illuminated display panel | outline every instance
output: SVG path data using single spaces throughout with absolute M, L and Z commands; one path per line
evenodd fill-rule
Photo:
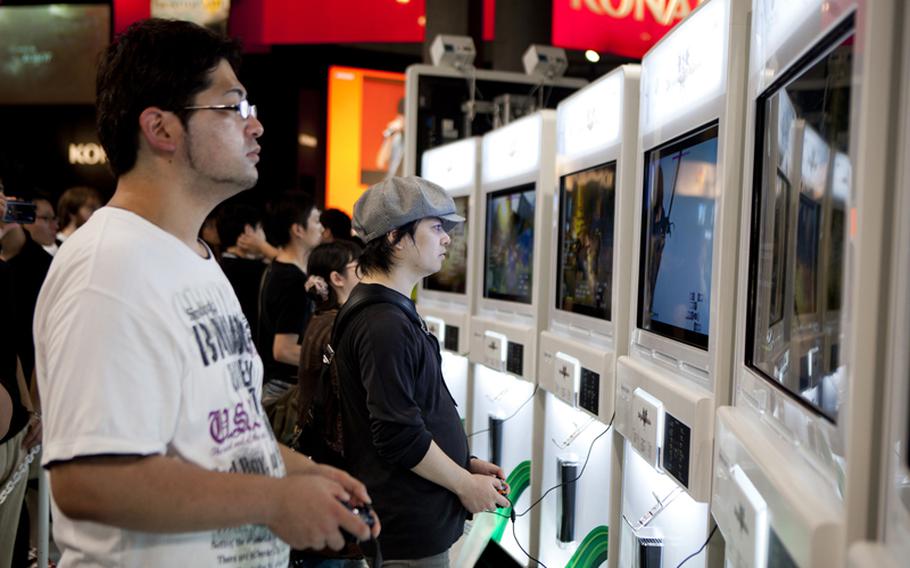
M 563 176 L 560 181 L 559 220 L 559 247 L 558 286 L 556 300 L 556 308 L 609 321 L 611 317 L 613 279 L 614 229 L 616 161 Z
M 811 410 L 836 423 L 846 386 L 846 375 L 840 362 L 840 344 L 846 234 L 846 211 L 852 170 L 849 154 L 851 89 L 854 21 L 852 15 L 839 25 L 757 99 L 755 166 L 749 271 L 746 364 L 764 378 L 778 384 Z
M 709 338 L 713 240 L 714 232 L 718 127 L 716 123 L 684 135 L 646 153 L 642 221 L 638 326 L 642 329 L 706 350 Z
M 0 61 L 0 104 L 95 104 L 95 78 L 99 56 L 109 43 L 111 26 L 111 10 L 109 5 L 74 5 L 55 4 L 30 6 L 0 6 L 0 35 L 3 55 Z
M 466 280 L 468 261 L 468 245 L 467 240 L 469 219 L 468 204 L 469 196 L 454 197 L 457 214 L 464 218 L 465 222 L 460 224 L 449 233 L 451 240 L 444 263 L 440 271 L 424 279 L 424 289 L 431 290 L 460 294 L 466 293 Z
M 531 183 L 491 193 L 487 196 L 484 273 L 484 298 L 531 304 L 533 285 L 532 279 L 534 258 L 534 220 L 536 200 L 535 185 Z
M 391 173 L 401 174 L 405 148 L 403 128 L 403 113 L 399 116 L 399 103 L 405 99 L 405 78 L 403 74 L 363 69 L 331 66 L 329 70 L 328 90 L 326 208 L 337 208 L 351 214 L 354 203 L 367 187 L 382 180 Z M 318 144 L 315 133 L 311 133 L 312 143 Z M 305 142 L 303 135 L 300 142 Z

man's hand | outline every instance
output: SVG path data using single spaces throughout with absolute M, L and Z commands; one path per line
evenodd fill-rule
M 316 464 L 311 473 L 326 477 L 341 485 L 352 497 L 352 502 L 356 504 L 364 503 L 369 504 L 373 504 L 364 484 L 344 471 L 328 465 L 322 464 Z
M 504 482 L 494 476 L 482 474 L 469 474 L 463 486 L 456 493 L 464 506 L 471 514 L 492 510 L 498 505 L 502 507 L 510 506 L 509 500 L 498 492 Z
M 498 478 L 505 481 L 505 474 L 501 467 L 495 464 L 478 458 L 471 458 L 469 465 L 469 471 L 475 474 L 490 475 Z
M 361 540 L 368 540 L 371 535 L 369 527 L 341 503 L 350 501 L 352 496 L 338 483 L 322 475 L 294 475 L 282 479 L 278 490 L 272 497 L 276 506 L 267 525 L 277 536 L 294 548 L 319 550 L 328 547 L 338 551 L 344 547 L 345 542 L 340 529 L 344 530 Z M 378 523 L 374 527 L 374 536 L 378 534 Z
M 246 254 L 258 257 L 264 257 L 271 260 L 278 254 L 278 250 L 267 242 L 264 232 L 260 229 L 255 229 L 249 225 L 245 225 L 243 233 L 238 236 L 237 241 L 237 246 Z

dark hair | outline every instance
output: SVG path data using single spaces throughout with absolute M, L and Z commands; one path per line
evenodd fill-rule
M 264 226 L 268 242 L 277 247 L 287 245 L 290 241 L 290 230 L 293 224 L 299 224 L 306 228 L 310 214 L 315 207 L 315 203 L 311 195 L 299 191 L 285 192 L 268 208 Z
M 324 227 L 331 231 L 333 238 L 338 239 L 351 240 L 351 228 L 352 224 L 351 219 L 346 213 L 338 209 L 329 209 L 322 212 L 320 220 Z
M 396 229 L 396 237 L 390 241 L 387 237 L 388 233 L 382 235 L 368 242 L 360 256 L 358 269 L 361 274 L 368 275 L 379 273 L 389 274 L 393 266 L 394 246 L 400 242 L 405 236 L 409 236 L 413 241 L 419 220 L 414 220 Z
M 350 241 L 341 240 L 319 245 L 309 255 L 307 266 L 307 272 L 309 276 L 320 276 L 328 286 L 328 296 L 327 300 L 316 299 L 317 308 L 322 311 L 338 307 L 338 300 L 337 295 L 331 285 L 330 276 L 332 272 L 344 273 L 347 264 L 358 259 L 362 251 L 360 246 Z
M 240 43 L 200 26 L 187 22 L 153 18 L 137 22 L 128 27 L 105 51 L 99 65 L 96 81 L 97 131 L 115 176 L 124 175 L 135 166 L 139 144 L 139 116 L 145 109 L 153 106 L 174 112 L 185 125 L 189 111 L 182 110 L 193 103 L 194 96 L 210 86 L 210 74 L 222 60 L 226 60 L 237 73 L 240 60 Z
M 93 199 L 101 206 L 101 195 L 97 190 L 91 187 L 83 186 L 78 186 L 70 188 L 63 192 L 57 203 L 57 213 L 60 227 L 64 228 L 68 226 L 74 217 L 76 217 L 80 208 Z
M 254 206 L 244 203 L 225 203 L 218 213 L 217 218 L 216 227 L 221 243 L 224 248 L 235 246 L 238 238 L 243 233 L 246 226 L 248 225 L 254 228 L 262 222 L 262 213 Z

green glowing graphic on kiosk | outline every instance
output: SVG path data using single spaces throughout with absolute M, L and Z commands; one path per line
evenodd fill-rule
M 508 475 L 507 480 L 510 490 L 508 497 L 513 506 L 499 510 L 499 516 L 492 534 L 491 539 L 498 543 L 502 541 L 501 540 L 512 512 L 514 505 L 528 487 L 530 483 L 531 469 L 531 461 L 527 460 L 522 462 Z
M 596 527 L 586 535 L 567 564 L 565 568 L 592 568 L 600 566 L 608 560 L 608 541 L 609 529 L 604 524 Z

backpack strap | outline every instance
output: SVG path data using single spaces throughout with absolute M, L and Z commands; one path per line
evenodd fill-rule
M 377 293 L 362 288 L 357 290 L 358 293 L 352 295 L 339 311 L 335 319 L 330 343 L 326 347 L 322 361 L 327 364 L 331 363 L 335 353 L 333 347 L 337 345 L 345 327 L 356 314 L 367 306 L 380 303 L 388 303 L 396 305 L 407 315 L 410 320 L 426 331 L 426 325 L 416 313 L 412 304 L 407 298 L 396 293 Z

